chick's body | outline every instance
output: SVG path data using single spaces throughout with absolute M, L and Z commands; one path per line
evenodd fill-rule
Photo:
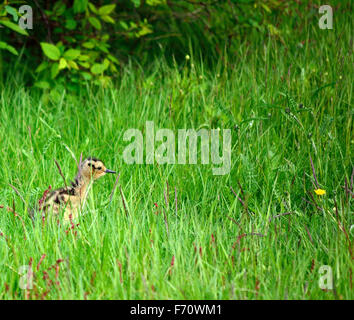
M 85 203 L 89 186 L 92 180 L 96 180 L 108 173 L 115 173 L 114 171 L 107 169 L 102 161 L 96 158 L 90 157 L 83 161 L 79 169 L 79 171 L 75 179 L 70 186 L 57 189 L 51 192 L 46 198 L 43 205 L 42 210 L 46 212 L 51 211 L 55 214 L 57 214 L 64 210 L 64 221 L 69 221 L 78 217 L 80 211 Z

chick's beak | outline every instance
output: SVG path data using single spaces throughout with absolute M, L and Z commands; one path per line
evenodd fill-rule
M 106 168 L 105 173 L 117 173 L 115 171 L 108 169 L 107 170 Z

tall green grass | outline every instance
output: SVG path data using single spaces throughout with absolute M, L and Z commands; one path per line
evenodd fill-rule
M 26 87 L 19 67 L 8 76 L 0 97 L 0 168 L 0 233 L 0 299 L 320 299 L 352 299 L 353 235 L 353 179 L 352 74 L 353 59 L 349 30 L 321 30 L 314 24 L 305 26 L 303 32 L 283 43 L 275 38 L 253 39 L 249 42 L 240 42 L 238 51 L 222 55 L 215 65 L 206 67 L 194 52 L 189 52 L 191 59 L 177 66 L 160 57 L 147 68 L 133 64 L 126 67 L 112 87 L 98 89 L 87 84 L 75 95 L 64 87 L 50 94 Z M 232 167 L 229 175 L 213 177 L 210 165 L 188 165 L 126 165 L 122 157 L 124 148 L 123 133 L 130 128 L 144 130 L 146 120 L 154 121 L 156 128 L 169 128 L 175 130 L 182 128 L 232 128 Z M 64 185 L 53 159 L 59 162 L 67 181 L 76 175 L 76 166 L 69 149 L 78 157 L 91 155 L 101 158 L 109 168 L 119 171 L 120 178 L 111 202 L 109 198 L 115 182 L 115 176 L 107 176 L 95 182 L 83 214 L 71 230 L 69 225 L 58 225 L 55 220 L 36 220 L 33 225 L 26 212 L 27 207 L 36 202 L 50 185 L 55 188 Z M 321 265 L 328 265 L 333 269 L 334 290 L 321 290 L 318 284 Z M 33 288 L 27 291 L 20 288 L 20 266 L 31 265 L 34 273 Z M 317 197 L 313 170 L 325 195 Z M 13 185 L 25 199 L 26 206 L 9 185 Z

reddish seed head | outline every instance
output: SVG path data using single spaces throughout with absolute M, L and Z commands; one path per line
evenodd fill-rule
M 173 267 L 175 259 L 175 256 L 173 256 L 171 262 L 171 267 Z
M 37 265 L 37 271 L 38 271 L 41 264 L 43 260 L 46 256 L 46 254 L 43 254 L 40 259 Z
M 174 254 L 171 261 L 171 263 L 169 273 L 170 276 L 172 273 L 172 269 L 174 265 L 175 258 Z
M 49 185 L 48 189 L 45 190 L 41 199 L 40 198 L 38 202 L 39 206 L 39 209 L 41 212 L 42 208 L 42 204 L 44 203 L 47 196 L 51 189 L 51 185 Z
M 96 272 L 94 271 L 90 280 L 91 287 L 92 286 L 94 285 L 94 281 L 96 277 Z
M 123 282 L 122 275 L 122 264 L 121 263 L 117 258 L 116 261 L 118 265 L 119 269 L 119 275 L 121 284 Z
M 257 292 L 260 288 L 259 283 L 260 285 L 260 282 L 257 278 L 255 284 L 255 289 Z
M 56 268 L 55 279 L 57 279 L 59 275 L 59 269 L 60 269 L 59 265 L 56 265 Z
M 312 272 L 315 266 L 315 261 L 316 260 L 312 259 L 311 266 L 311 272 Z
M 212 242 L 214 243 L 215 242 L 215 238 L 213 234 L 211 234 Z

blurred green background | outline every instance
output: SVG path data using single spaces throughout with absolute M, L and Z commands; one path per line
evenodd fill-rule
M 4 74 L 18 64 L 22 64 L 26 84 L 44 89 L 51 89 L 63 83 L 67 89 L 77 91 L 82 82 L 89 81 L 99 85 L 109 86 L 114 78 L 118 78 L 122 68 L 132 60 L 146 67 L 157 56 L 164 55 L 169 63 L 182 62 L 191 51 L 208 66 L 213 66 L 218 59 L 228 53 L 229 59 L 238 54 L 240 41 L 247 44 L 252 41 L 259 41 L 259 47 L 265 46 L 259 39 L 269 36 L 290 49 L 302 43 L 293 44 L 294 34 L 305 33 L 305 21 L 311 20 L 318 25 L 320 1 L 245 0 L 210 0 L 202 1 L 190 0 L 186 1 L 160 0 L 125 0 L 107 1 L 69 0 L 49 1 L 34 0 L 36 1 L 3 1 L 0 7 L 0 84 L 5 83 Z M 336 13 L 337 28 L 340 22 L 339 15 L 351 11 L 351 1 L 330 1 Z M 20 27 L 21 23 L 30 28 L 24 29 Z

